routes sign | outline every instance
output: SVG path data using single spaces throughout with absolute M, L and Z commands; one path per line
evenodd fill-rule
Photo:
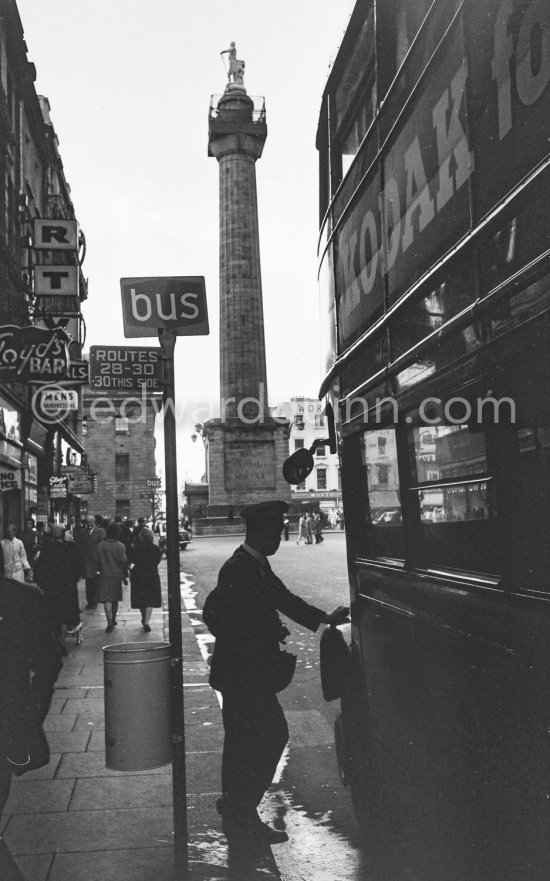
M 162 374 L 161 353 L 160 349 L 155 347 L 91 346 L 90 351 L 90 384 L 94 389 L 111 390 L 122 389 L 132 391 L 145 389 L 149 392 L 162 392 Z
M 209 331 L 205 285 L 204 276 L 187 276 L 183 277 L 157 277 L 121 278 L 122 305 L 125 337 L 140 337 L 157 336 L 160 328 L 174 330 L 177 335 L 208 335 Z

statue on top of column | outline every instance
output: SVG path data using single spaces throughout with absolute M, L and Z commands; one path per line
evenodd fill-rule
M 236 54 L 236 47 L 234 42 L 230 42 L 230 48 L 222 51 L 219 55 L 228 54 L 229 58 L 228 78 L 229 82 L 238 85 L 243 85 L 245 64 L 244 60 L 237 59 Z

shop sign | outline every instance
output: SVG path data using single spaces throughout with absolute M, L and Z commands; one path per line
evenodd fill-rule
M 151 392 L 162 392 L 162 372 L 161 351 L 159 347 L 90 346 L 90 385 L 95 389 L 112 390 L 110 389 L 141 390 L 145 389 Z
M 10 326 L 0 326 L 0 378 L 6 380 L 48 381 L 65 378 L 69 367 L 68 336 L 61 328 L 53 331 L 32 326 L 20 327 Z
M 64 476 L 92 476 L 93 474 L 92 469 L 87 465 L 65 465 L 61 467 L 61 471 Z
M 74 360 L 70 363 L 67 375 L 68 380 L 73 384 L 87 384 L 89 381 L 89 362 L 84 360 Z
M 58 250 L 77 251 L 78 247 L 78 224 L 76 220 L 58 219 L 35 219 L 33 233 L 33 248 L 40 250 Z
M 62 473 L 67 479 L 68 492 L 74 494 L 90 494 L 94 492 L 93 483 L 93 472 L 89 466 L 85 465 L 68 465 L 61 468 Z
M 146 484 L 148 487 L 155 488 L 160 488 L 161 486 L 161 478 L 155 477 L 157 478 L 147 479 Z
M 60 388 L 49 388 L 41 391 L 39 404 L 41 411 L 46 417 L 62 415 L 72 411 L 77 411 L 79 406 L 79 400 L 77 391 Z
M 93 483 L 93 476 L 83 474 L 81 475 L 67 476 L 68 492 L 74 494 L 91 494 L 94 492 Z
M 38 265 L 34 267 L 34 295 L 48 297 L 53 296 L 63 296 L 78 297 L 79 292 L 78 283 L 78 267 L 69 265 L 64 266 L 50 265 Z
M 126 338 L 157 336 L 159 329 L 172 330 L 178 335 L 208 335 L 209 330 L 204 276 L 186 276 L 184 277 L 151 277 L 121 278 L 121 285 L 124 332 Z
M 7 469 L 0 466 L 0 492 L 8 491 L 14 489 L 21 489 L 21 472 L 17 469 Z
M 67 498 L 68 492 L 68 480 L 66 476 L 58 477 L 50 477 L 49 493 L 50 499 Z

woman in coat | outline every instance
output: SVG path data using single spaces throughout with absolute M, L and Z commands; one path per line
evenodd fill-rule
M 299 536 L 297 542 L 298 546 L 303 538 L 307 545 L 308 542 L 308 538 L 306 522 L 306 518 L 304 514 L 301 514 L 299 519 L 298 530 Z
M 116 623 L 116 617 L 118 609 L 118 604 L 122 599 L 122 586 L 126 581 L 128 573 L 126 552 L 123 544 L 119 541 L 120 531 L 119 525 L 115 523 L 109 523 L 106 530 L 106 538 L 97 545 L 97 553 L 99 577 L 98 582 L 97 602 L 104 604 L 107 621 L 106 632 L 111 632 Z
M 134 549 L 134 565 L 131 571 L 131 607 L 140 609 L 143 628 L 146 633 L 152 631 L 149 622 L 153 607 L 157 608 L 161 606 L 161 587 L 158 566 L 161 559 L 161 552 L 158 546 L 154 544 L 154 534 L 149 528 L 143 528 L 139 536 L 138 542 Z
M 43 592 L 52 630 L 58 641 L 62 656 L 67 656 L 66 639 L 67 631 L 80 623 L 80 614 L 78 590 L 78 580 L 80 572 L 80 558 L 75 544 L 66 540 L 65 527 L 59 524 L 53 524 L 51 530 L 51 539 L 41 552 L 35 563 L 34 576 L 36 582 Z

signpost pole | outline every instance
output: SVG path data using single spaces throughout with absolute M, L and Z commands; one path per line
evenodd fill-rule
M 163 374 L 163 397 L 166 497 L 169 638 L 172 648 L 172 671 L 171 687 L 172 709 L 173 766 L 173 804 L 176 881 L 188 877 L 188 840 L 186 790 L 185 745 L 183 682 L 181 603 L 180 587 L 178 497 L 176 448 L 174 356 L 176 334 L 174 329 L 158 328 L 161 351 Z
M 156 277 L 124 278 L 120 279 L 124 327 L 124 333 L 127 338 L 156 336 L 157 331 L 161 348 L 164 424 L 168 587 L 169 635 L 172 650 L 171 704 L 172 708 L 174 841 L 176 881 L 189 877 L 186 790 L 182 643 L 179 550 L 179 520 L 176 451 L 174 352 L 177 335 L 207 335 L 209 331 L 205 285 L 203 276 Z

